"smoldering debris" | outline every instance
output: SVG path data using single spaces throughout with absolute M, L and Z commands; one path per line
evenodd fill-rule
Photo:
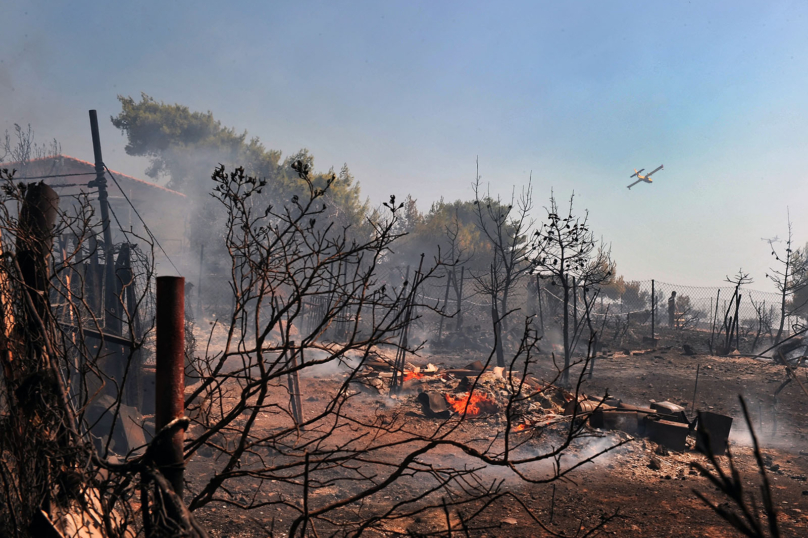
M 503 424 L 507 423 L 512 433 L 529 432 L 560 422 L 585 421 L 588 429 L 605 432 L 621 432 L 637 439 L 644 439 L 666 450 L 681 453 L 688 451 L 707 452 L 708 446 L 717 456 L 726 452 L 733 417 L 710 412 L 698 413 L 690 417 L 683 406 L 669 401 L 650 401 L 647 406 L 632 405 L 617 398 L 574 393 L 530 375 L 522 377 L 498 367 L 490 368 L 477 361 L 460 368 L 440 368 L 430 363 L 425 366 L 406 363 L 400 388 L 392 388 L 394 364 L 380 357 L 368 362 L 353 384 L 359 391 L 391 397 L 410 414 L 443 421 L 453 416 L 472 417 L 495 417 Z

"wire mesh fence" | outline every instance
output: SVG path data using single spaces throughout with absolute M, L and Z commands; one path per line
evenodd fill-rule
M 782 295 L 741 286 L 737 289 L 729 284 L 711 287 L 689 286 L 649 279 L 623 282 L 600 289 L 583 289 L 572 284 L 568 290 L 570 323 L 586 330 L 597 331 L 615 340 L 630 332 L 639 337 L 655 338 L 673 331 L 694 331 L 702 335 L 703 342 L 711 339 L 710 350 L 729 352 L 731 348 L 749 352 L 774 339 L 782 331 L 781 338 L 793 333 L 801 318 L 790 314 L 788 297 L 784 311 Z M 434 342 L 460 331 L 479 337 L 491 331 L 492 320 L 491 298 L 482 291 L 474 274 L 459 267 L 446 267 L 421 285 L 415 300 L 422 305 L 414 321 L 419 337 Z M 547 333 L 561 325 L 565 291 L 557 281 L 524 274 L 510 289 L 506 305 L 498 304 L 500 312 L 504 306 L 513 318 L 531 316 L 540 333 Z M 189 299 L 198 317 L 227 319 L 234 303 L 227 275 L 205 274 L 200 286 Z M 385 265 L 376 270 L 374 281 L 376 287 L 386 286 L 390 289 L 399 289 L 414 276 L 415 270 L 412 266 Z M 320 321 L 314 319 L 325 309 L 322 298 L 311 298 L 300 321 L 312 326 Z M 330 333 L 336 338 L 340 331 L 336 326 Z

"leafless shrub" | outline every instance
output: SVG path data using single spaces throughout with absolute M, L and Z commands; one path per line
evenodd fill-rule
M 504 367 L 503 330 L 507 330 L 507 322 L 509 311 L 509 299 L 517 283 L 528 274 L 531 268 L 528 257 L 532 249 L 527 237 L 533 226 L 533 221 L 530 216 L 533 206 L 531 184 L 523 188 L 518 197 L 513 192 L 510 202 L 506 204 L 499 197 L 494 199 L 488 191 L 483 192 L 479 172 L 473 185 L 475 197 L 474 202 L 477 226 L 487 241 L 492 258 L 489 263 L 489 270 L 473 276 L 479 293 L 490 299 L 492 324 L 494 332 L 498 367 Z
M 214 175 L 216 198 L 225 205 L 228 215 L 227 247 L 231 254 L 236 304 L 223 352 L 199 360 L 203 379 L 188 398 L 189 403 L 200 397 L 211 401 L 209 421 L 196 420 L 185 451 L 189 458 L 204 447 L 214 453 L 215 469 L 201 488 L 188 490 L 191 511 L 215 502 L 245 509 L 275 507 L 284 515 L 290 537 L 311 533 L 353 536 L 429 510 L 458 510 L 469 529 L 474 528 L 474 514 L 494 499 L 505 498 L 502 481 L 488 482 L 480 473 L 486 467 L 505 467 L 527 482 L 545 483 L 571 471 L 560 464 L 560 457 L 572 441 L 584 433 L 582 421 L 573 419 L 563 440 L 539 454 L 524 452 L 525 441 L 512 433 L 533 391 L 523 381 L 537 353 L 535 332 L 526 323 L 520 344 L 506 365 L 514 386 L 504 413 L 505 421 L 494 442 L 469 441 L 460 435 L 460 425 L 468 419 L 466 411 L 437 423 L 426 432 L 409 426 L 405 416 L 355 412 L 359 396 L 352 383 L 360 378 L 365 363 L 384 347 L 401 350 L 406 307 L 422 283 L 440 273 L 441 259 L 431 268 L 424 267 L 402 286 L 391 289 L 377 284 L 373 275 L 381 256 L 395 240 L 396 203 L 387 204 L 391 217 L 383 222 L 372 222 L 370 235 L 354 237 L 349 229 L 317 228 L 315 221 L 322 211 L 321 192 L 308 183 L 306 170 L 298 169 L 302 181 L 310 187 L 307 198 L 297 198 L 286 208 L 260 208 L 252 205 L 252 193 L 265 186 L 238 169 L 228 173 L 220 167 Z M 330 365 L 339 366 L 345 377 L 340 386 L 321 403 L 308 403 L 299 417 L 294 413 L 288 377 Z M 313 324 L 306 321 L 302 306 L 319 297 L 326 300 L 319 320 Z M 557 460 L 554 472 L 536 478 L 526 467 L 544 459 Z M 341 339 L 330 338 L 328 328 L 339 320 L 348 325 Z M 448 452 L 466 462 L 461 465 L 441 465 L 440 455 Z M 416 354 L 421 344 L 410 342 L 403 351 Z M 236 484 L 249 488 L 249 495 L 236 493 Z M 258 424 L 267 421 L 275 426 L 269 432 Z M 479 391 L 477 378 L 469 393 Z M 397 501 L 384 501 L 394 491 Z M 438 306 L 418 303 L 420 309 Z M 496 355 L 493 348 L 486 364 Z
M 18 537 L 36 534 L 43 524 L 74 536 L 82 526 L 104 536 L 206 536 L 192 512 L 213 502 L 245 510 L 272 507 L 285 517 L 288 536 L 331 535 L 354 536 L 430 510 L 456 513 L 468 531 L 484 526 L 477 518 L 494 503 L 519 503 L 499 479 L 487 480 L 485 468 L 504 468 L 527 483 L 545 483 L 560 479 L 598 455 L 565 465 L 561 458 L 574 441 L 588 433 L 576 414 L 563 424 L 556 442 L 540 450 L 527 445 L 529 436 L 513 432 L 538 390 L 526 382 L 527 372 L 536 359 L 538 338 L 527 319 L 504 373 L 510 392 L 494 439 L 468 439 L 460 430 L 470 418 L 469 406 L 426 429 L 413 427 L 403 413 L 356 412 L 360 394 L 355 387 L 367 361 L 386 348 L 416 354 L 423 343 L 401 341 L 409 306 L 425 311 L 440 306 L 419 300 L 418 288 L 441 271 L 442 260 L 415 273 L 411 280 L 393 288 L 376 283 L 375 269 L 396 238 L 396 205 L 389 203 L 390 218 L 372 222 L 363 232 L 315 222 L 324 212 L 323 189 L 313 187 L 304 166 L 296 168 L 306 192 L 284 207 L 261 206 L 252 195 L 267 185 L 238 169 L 228 173 L 221 167 L 214 172 L 214 197 L 227 211 L 226 245 L 230 258 L 235 308 L 226 324 L 227 338 L 222 352 L 188 341 L 189 370 L 198 381 L 185 399 L 189 416 L 173 420 L 143 446 L 124 448 L 114 441 L 115 426 L 132 414 L 130 380 L 137 375 L 152 334 L 151 318 L 143 319 L 136 314 L 149 311 L 152 263 L 118 274 L 116 307 L 99 306 L 98 283 L 85 266 L 107 249 L 97 246 L 98 222 L 86 195 L 59 210 L 56 222 L 34 230 L 25 223 L 26 194 L 5 171 L 0 220 L 4 254 L 0 262 L 2 380 L 0 384 L 0 486 L 7 501 L 0 507 L 0 534 Z M 185 458 L 196 458 L 207 452 L 210 473 L 202 483 L 188 482 L 184 500 L 177 496 L 155 462 L 162 445 L 178 428 L 187 430 Z M 320 402 L 301 409 L 296 376 L 331 365 L 342 373 L 341 383 Z M 98 342 L 117 323 L 127 341 L 126 352 L 109 361 L 108 346 Z M 469 386 L 468 401 L 480 391 L 480 376 Z M 587 358 L 569 365 L 583 367 L 573 397 L 577 398 Z M 119 254 L 136 242 L 151 249 L 143 238 L 116 247 Z M 315 298 L 323 306 L 308 316 L 306 306 Z M 531 466 L 547 459 L 552 470 L 539 472 Z M 53 255 L 53 237 L 69 236 Z M 533 435 L 543 435 L 548 427 L 534 424 Z M 548 529 L 535 514 L 530 513 L 536 524 Z M 493 348 L 486 361 L 488 367 L 496 354 Z
M 153 259 L 148 241 L 130 234 L 116 249 L 102 249 L 108 253 L 117 251 L 117 261 L 130 260 L 116 268 L 116 282 L 101 283 L 98 265 L 100 225 L 87 195 L 61 200 L 48 186 L 16 184 L 12 171 L 1 170 L 0 223 L 3 255 L 0 261 L 0 292 L 2 300 L 0 342 L 2 373 L 0 380 L 0 475 L 4 501 L 0 506 L 0 533 L 4 536 L 38 536 L 56 529 L 67 537 L 88 531 L 106 536 L 132 536 L 148 521 L 153 535 L 194 535 L 192 517 L 172 493 L 152 461 L 153 450 L 114 441 L 125 420 L 133 420 L 131 402 L 137 395 L 136 380 L 152 327 L 136 314 L 148 311 L 153 265 L 136 262 Z M 112 285 L 110 303 L 101 307 L 101 290 Z M 148 255 L 139 255 L 134 242 L 149 248 Z M 169 525 L 161 514 L 173 514 L 175 522 Z M 135 510 L 137 500 L 143 503 L 139 512 Z
M 61 145 L 54 139 L 49 143 L 38 144 L 35 140 L 35 135 L 30 124 L 25 129 L 18 124 L 14 124 L 14 137 L 6 130 L 0 148 L 3 153 L 0 157 L 0 162 L 14 162 L 18 166 L 24 166 L 28 161 L 45 157 L 56 156 L 61 155 Z
M 575 215 L 573 206 L 574 194 L 570 196 L 566 217 L 560 212 L 555 196 L 551 193 L 550 206 L 547 210 L 547 219 L 531 238 L 534 253 L 533 262 L 534 270 L 543 277 L 550 279 L 553 286 L 558 283 L 563 293 L 561 298 L 563 315 L 561 325 L 564 349 L 564 366 L 561 379 L 562 384 L 569 385 L 569 370 L 578 327 L 575 319 L 570 320 L 572 303 L 577 300 L 575 293 L 578 287 L 586 294 L 590 291 L 595 291 L 611 277 L 614 269 L 609 250 L 601 241 L 596 240 L 588 221 L 588 212 L 584 213 L 583 217 Z M 593 304 L 586 302 L 587 312 Z

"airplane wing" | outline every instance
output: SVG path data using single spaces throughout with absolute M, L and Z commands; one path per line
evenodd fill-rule
M 631 175 L 630 178 L 632 178 L 636 176 L 641 173 L 645 169 L 641 169 L 638 171 L 635 170 L 635 174 Z
M 646 175 L 647 178 L 656 172 L 662 169 L 664 165 L 660 165 L 659 167 Z
M 629 189 L 635 185 L 642 182 L 642 180 L 638 180 L 636 181 L 627 187 Z

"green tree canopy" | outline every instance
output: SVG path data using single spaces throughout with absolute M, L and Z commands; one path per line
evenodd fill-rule
M 183 105 L 160 102 L 143 93 L 139 102 L 131 97 L 119 96 L 122 107 L 121 113 L 110 119 L 127 137 L 126 151 L 128 155 L 149 157 L 150 165 L 146 173 L 153 178 L 163 177 L 168 179 L 167 185 L 196 199 L 210 190 L 210 178 L 215 166 L 220 163 L 229 168 L 242 166 L 247 174 L 266 180 L 268 185 L 265 202 L 274 204 L 285 203 L 293 196 L 305 196 L 304 184 L 289 165 L 299 160 L 313 170 L 313 156 L 305 149 L 282 160 L 281 151 L 267 149 L 257 137 L 248 138 L 247 132 L 223 126 L 210 112 L 196 112 Z M 327 199 L 331 208 L 330 217 L 344 225 L 361 224 L 367 210 L 367 203 L 362 201 L 359 186 L 345 164 L 329 188 Z M 325 173 L 311 173 L 316 188 L 323 188 L 333 171 Z
M 409 195 L 404 201 L 400 231 L 409 234 L 395 246 L 396 258 L 416 260 L 422 251 L 430 259 L 437 256 L 439 249 L 441 258 L 445 261 L 458 261 L 469 270 L 474 272 L 487 271 L 492 257 L 490 244 L 483 235 L 477 223 L 476 209 L 473 200 L 448 202 L 442 199 L 432 203 L 428 211 L 422 213 L 417 209 L 416 200 Z

